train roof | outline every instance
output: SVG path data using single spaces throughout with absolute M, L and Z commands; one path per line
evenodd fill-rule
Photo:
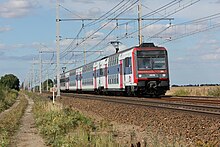
M 122 53 L 130 50 L 136 48 L 159 48 L 157 49 L 162 48 L 164 47 L 159 47 L 154 45 L 154 43 L 142 43 L 142 44 L 138 46 L 134 46 L 124 50 L 118 52 L 104 57 L 100 59 L 93 61 L 85 65 L 80 66 L 76 68 L 75 68 L 63 73 L 60 74 L 63 74 L 69 72 L 73 70 L 75 70 L 79 68 L 83 67 L 87 65 L 92 64 L 98 61 L 100 61 L 107 58 L 111 56 L 115 56 L 114 55 Z

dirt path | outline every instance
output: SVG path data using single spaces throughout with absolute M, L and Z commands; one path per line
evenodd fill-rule
M 28 101 L 28 106 L 26 110 L 25 111 L 24 115 L 21 120 L 21 125 L 18 131 L 13 140 L 12 147 L 44 147 L 46 146 L 43 139 L 41 137 L 38 133 L 37 129 L 36 129 L 33 115 L 32 110 L 33 104 L 34 104 L 33 100 L 26 96 L 26 97 Z

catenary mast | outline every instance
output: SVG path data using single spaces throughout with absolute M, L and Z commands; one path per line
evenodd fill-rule
M 57 56 L 57 97 L 60 97 L 60 19 L 59 4 L 59 0 L 57 0 L 56 3 L 57 3 L 56 10 L 56 40 Z

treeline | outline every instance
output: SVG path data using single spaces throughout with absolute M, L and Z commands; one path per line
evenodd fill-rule
M 196 87 L 209 86 L 220 86 L 220 84 L 193 84 L 195 85 L 191 84 L 187 84 L 189 85 L 173 85 L 170 87 Z
M 20 82 L 19 80 L 15 75 L 11 74 L 6 74 L 6 75 L 1 77 L 0 80 L 0 86 L 1 88 L 12 89 L 19 91 L 20 90 L 19 86 Z

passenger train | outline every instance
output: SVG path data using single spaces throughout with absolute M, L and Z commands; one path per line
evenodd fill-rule
M 61 73 L 60 84 L 60 90 L 63 92 L 79 92 L 77 93 L 91 92 L 99 94 L 119 93 L 123 93 L 128 96 L 141 96 L 145 95 L 154 96 L 159 96 L 164 95 L 169 88 L 169 80 L 168 59 L 167 50 L 163 47 L 158 47 L 151 43 L 144 43 L 139 46 L 133 47 L 113 54 L 96 61 L 87 64 L 72 70 L 65 72 Z

